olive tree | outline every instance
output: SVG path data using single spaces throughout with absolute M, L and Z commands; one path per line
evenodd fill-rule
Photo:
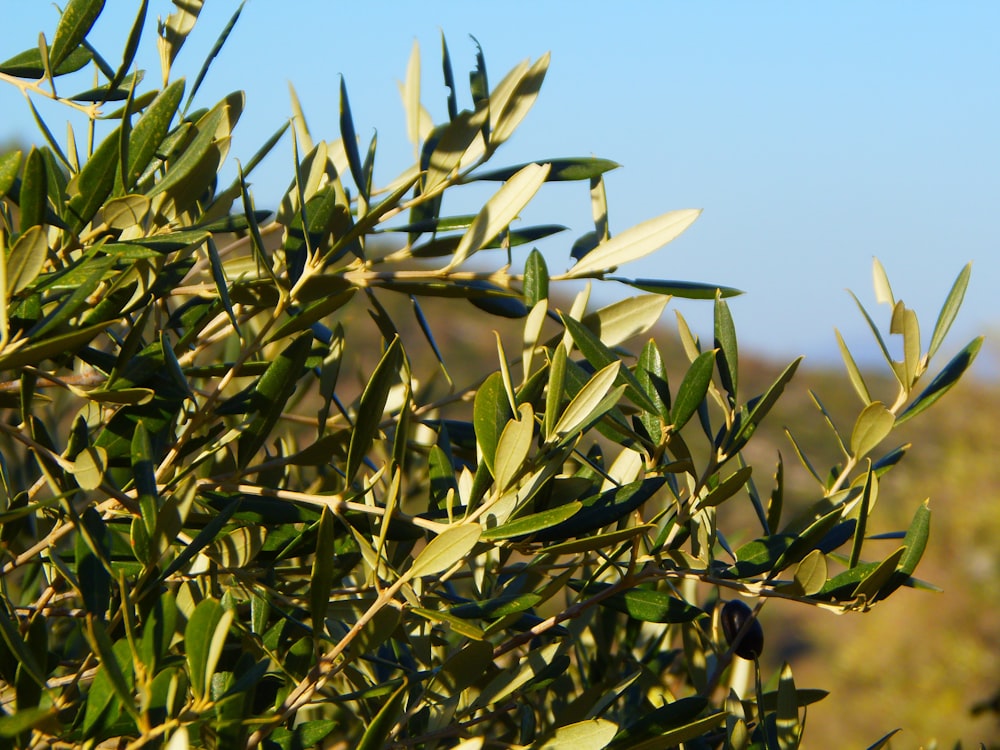
M 696 221 L 698 210 L 673 210 L 612 235 L 602 175 L 618 165 L 599 158 L 546 158 L 500 167 L 494 160 L 539 96 L 549 56 L 522 63 L 492 84 L 480 50 L 463 94 L 442 39 L 445 114 L 437 125 L 420 100 L 420 52 L 415 48 L 401 93 L 416 160 L 385 186 L 373 182 L 377 142 L 358 142 L 344 81 L 340 87 L 340 133 L 330 140 L 309 132 L 295 98 L 288 122 L 240 166 L 232 183 L 219 177 L 245 103 L 240 91 L 200 108 L 198 84 L 240 14 L 226 27 L 193 84 L 171 70 L 202 3 L 184 2 L 157 27 L 162 77 L 131 70 L 148 21 L 143 1 L 123 50 L 97 51 L 86 38 L 104 3 L 69 0 L 51 35 L 0 65 L 0 78 L 23 91 L 39 125 L 36 145 L 0 155 L 0 408 L 0 599 L 0 744 L 6 747 L 270 747 L 794 748 L 801 739 L 807 707 L 826 693 L 796 686 L 790 664 L 761 674 L 768 614 L 786 605 L 863 613 L 914 579 L 928 537 L 930 506 L 916 497 L 909 529 L 883 528 L 876 510 L 879 489 L 907 453 L 892 441 L 894 428 L 926 410 L 957 382 L 981 346 L 978 338 L 924 382 L 963 298 L 970 269 L 961 270 L 923 349 L 917 317 L 892 291 L 881 264 L 874 265 L 877 297 L 892 308 L 887 332 L 860 307 L 886 359 L 897 393 L 875 398 L 843 340 L 837 339 L 860 407 L 850 430 L 830 432 L 843 457 L 834 467 L 816 466 L 791 437 L 795 454 L 816 481 L 805 496 L 788 497 L 782 463 L 748 464 L 744 451 L 798 369 L 795 359 L 758 395 L 741 388 L 737 335 L 726 299 L 739 291 L 713 283 L 631 278 L 621 268 L 660 249 Z M 549 182 L 588 183 L 595 228 L 546 258 L 532 244 L 564 228 L 521 224 L 517 217 Z M 256 207 L 247 177 L 282 138 L 293 154 L 285 197 L 273 211 Z M 700 341 L 680 315 L 675 355 L 649 336 L 672 297 L 703 299 L 714 340 Z M 449 315 L 474 321 L 496 356 L 451 368 L 455 337 L 434 335 Z M 41 97 L 59 102 L 85 123 L 60 140 L 33 107 Z M 443 201 L 476 182 L 496 189 L 473 215 L 446 214 Z M 632 296 L 594 310 L 588 297 L 591 283 L 631 288 Z M 751 508 L 750 522 L 728 527 L 718 511 L 735 503 Z M 903 358 L 892 357 L 885 337 L 899 336 Z M 515 343 L 490 331 L 514 325 Z M 431 297 L 448 312 L 425 315 Z M 91 83 L 77 93 L 82 69 Z

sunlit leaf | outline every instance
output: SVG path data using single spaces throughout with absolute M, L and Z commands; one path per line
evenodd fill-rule
M 398 381 L 400 369 L 404 356 L 400 341 L 397 337 L 389 344 L 372 374 L 360 400 L 357 419 L 351 437 L 346 468 L 346 474 L 349 480 L 353 479 L 370 447 L 381 422 L 391 386 Z
M 860 414 L 854 426 L 851 437 L 850 446 L 852 454 L 856 459 L 860 459 L 872 451 L 891 431 L 896 422 L 894 415 L 881 402 L 877 401 L 870 404 Z
M 49 50 L 49 64 L 52 70 L 57 70 L 73 51 L 77 49 L 87 35 L 96 19 L 103 9 L 104 0 L 70 0 L 63 11 L 51 46 Z
M 715 364 L 715 351 L 708 351 L 701 354 L 692 362 L 679 387 L 671 411 L 671 423 L 673 431 L 679 431 L 691 418 L 704 400 L 708 390 Z
M 953 284 L 938 316 L 931 339 L 927 355 L 928 359 L 934 356 L 943 342 L 962 304 L 971 274 L 971 263 L 968 263 L 961 271 Z
M 529 164 L 506 182 L 486 203 L 462 238 L 451 261 L 444 270 L 447 271 L 460 265 L 472 254 L 479 250 L 508 226 L 515 219 L 534 196 L 545 180 L 548 173 L 548 165 Z
M 928 386 L 899 416 L 895 423 L 900 424 L 926 410 L 942 396 L 955 385 L 974 360 L 983 343 L 983 337 L 979 336 L 969 343 L 947 364 Z
M 685 231 L 700 216 L 700 210 L 684 209 L 670 212 L 632 227 L 601 244 L 575 264 L 566 275 L 569 278 L 579 278 L 614 269 L 618 266 L 646 256 L 664 246 Z
M 477 524 L 471 523 L 451 526 L 432 539 L 418 555 L 405 575 L 409 579 L 432 575 L 443 572 L 469 555 L 480 539 L 482 528 Z

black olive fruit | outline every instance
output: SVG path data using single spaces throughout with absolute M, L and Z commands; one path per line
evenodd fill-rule
M 734 641 L 748 619 L 752 618 L 752 609 L 741 600 L 732 600 L 725 603 L 721 613 L 721 623 L 723 631 L 728 643 L 732 646 Z M 749 660 L 759 657 L 763 650 L 764 638 L 762 626 L 758 620 L 753 619 L 734 651 L 736 655 Z

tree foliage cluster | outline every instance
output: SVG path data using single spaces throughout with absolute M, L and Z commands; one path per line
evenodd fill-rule
M 354 747 L 795 748 L 801 741 L 807 707 L 826 693 L 796 686 L 790 666 L 761 675 L 768 610 L 788 604 L 862 613 L 904 586 L 924 586 L 913 576 L 928 539 L 930 506 L 917 497 L 908 529 L 882 529 L 876 510 L 880 487 L 908 452 L 890 439 L 896 427 L 926 410 L 957 382 L 980 348 L 978 338 L 924 382 L 965 294 L 969 268 L 955 280 L 924 350 L 916 314 L 895 297 L 881 264 L 875 263 L 876 292 L 892 310 L 888 334 L 901 340 L 901 359 L 860 303 L 899 390 L 892 399 L 875 399 L 842 339 L 839 345 L 860 406 L 850 432 L 830 431 L 843 459 L 834 467 L 815 466 L 790 435 L 793 452 L 816 480 L 805 511 L 789 513 L 782 460 L 763 468 L 746 464 L 742 453 L 798 369 L 795 359 L 759 395 L 742 392 L 736 330 L 726 299 L 739 291 L 711 283 L 629 278 L 617 269 L 660 249 L 696 221 L 697 210 L 675 210 L 612 235 L 602 175 L 616 164 L 598 158 L 549 158 L 498 168 L 493 159 L 533 106 L 549 57 L 523 62 L 494 84 L 479 49 L 465 95 L 442 40 L 446 116 L 437 124 L 420 99 L 420 53 L 415 47 L 401 92 L 416 161 L 384 187 L 373 183 L 377 141 L 359 142 L 344 81 L 340 84 L 340 137 L 314 138 L 293 96 L 293 115 L 227 183 L 219 176 L 245 102 L 240 91 L 201 109 L 199 85 L 239 17 L 238 10 L 192 83 L 171 70 L 202 5 L 188 0 L 157 26 L 162 78 L 153 85 L 132 65 L 148 22 L 144 0 L 122 51 L 103 55 L 86 40 L 104 2 L 69 0 L 52 35 L 0 65 L 0 79 L 23 90 L 40 130 L 37 146 L 0 155 L 0 408 L 0 681 L 2 746 L 235 747 Z M 498 350 L 471 382 L 455 382 L 420 303 L 430 297 L 446 298 L 458 316 L 517 318 L 523 331 L 518 351 Z M 588 183 L 595 229 L 570 243 L 566 269 L 553 272 L 534 243 L 565 228 L 517 223 L 518 216 L 548 182 Z M 684 361 L 666 362 L 656 341 L 643 338 L 673 296 L 704 299 L 714 321 L 713 341 L 702 342 L 678 315 Z M 286 134 L 294 157 L 286 195 L 275 212 L 256 209 L 247 177 Z M 348 325 L 367 328 L 371 362 L 359 392 L 351 388 L 346 310 L 362 310 Z M 39 98 L 50 98 L 85 116 L 86 129 L 59 140 L 34 107 Z M 473 216 L 444 213 L 444 198 L 483 181 L 497 189 Z M 590 283 L 625 284 L 635 295 L 596 310 L 589 305 Z M 385 299 L 406 298 L 423 335 L 405 338 Z M 719 507 L 736 503 L 753 508 L 750 528 L 722 528 Z M 548 290 L 581 279 L 589 284 L 562 310 Z M 94 85 L 75 93 L 80 69 L 92 70 Z M 411 356 L 421 349 L 436 355 L 425 372 Z

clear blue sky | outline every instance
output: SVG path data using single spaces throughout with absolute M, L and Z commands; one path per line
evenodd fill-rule
M 376 177 L 387 181 L 411 162 L 396 82 L 403 78 L 414 39 L 423 49 L 423 100 L 438 121 L 446 115 L 440 72 L 440 32 L 446 33 L 460 92 L 460 106 L 468 106 L 467 73 L 474 63 L 473 34 L 483 47 L 492 84 L 518 61 L 552 51 L 551 67 L 536 108 L 498 157 L 502 164 L 554 156 L 597 155 L 624 165 L 607 176 L 612 233 L 673 208 L 701 207 L 705 214 L 684 236 L 657 254 L 623 270 L 633 276 L 697 280 L 736 286 L 748 292 L 731 303 L 743 347 L 786 358 L 805 352 L 814 363 L 838 358 L 833 328 L 838 326 L 863 360 L 876 352 L 845 288 L 856 290 L 880 323 L 888 323 L 888 307 L 875 308 L 870 278 L 872 255 L 884 262 L 897 295 L 918 310 L 926 340 L 950 284 L 966 261 L 974 261 L 972 284 L 945 357 L 979 333 L 997 329 L 996 294 L 1000 273 L 1000 4 L 992 2 L 756 3 L 607 2 L 322 2 L 318 0 L 251 0 L 198 96 L 208 105 L 235 88 L 246 89 L 249 101 L 230 154 L 245 160 L 290 114 L 287 81 L 294 82 L 315 138 L 337 139 L 339 75 L 346 79 L 358 133 L 365 142 L 376 128 L 380 137 Z M 547 188 L 524 220 L 566 223 L 573 230 L 546 247 L 551 268 L 560 268 L 574 238 L 591 228 L 587 187 L 576 183 Z M 41 29 L 51 40 L 58 14 L 49 3 L 1 0 L 0 60 L 34 44 Z M 192 78 L 237 4 L 212 0 L 174 68 Z M 288 184 L 291 146 L 288 139 L 252 179 L 258 204 L 272 203 Z M 138 3 L 110 0 L 92 40 L 117 55 Z M 32 121 L 16 91 L 0 85 L 0 139 L 33 137 Z M 711 335 L 711 305 L 680 306 L 702 335 Z M 166 0 L 152 0 L 147 42 L 153 42 L 156 16 L 171 12 Z M 54 133 L 63 134 L 64 110 L 45 109 Z M 155 52 L 139 61 L 154 82 L 159 75 Z M 984 374 L 997 366 L 983 361 L 975 368 Z

